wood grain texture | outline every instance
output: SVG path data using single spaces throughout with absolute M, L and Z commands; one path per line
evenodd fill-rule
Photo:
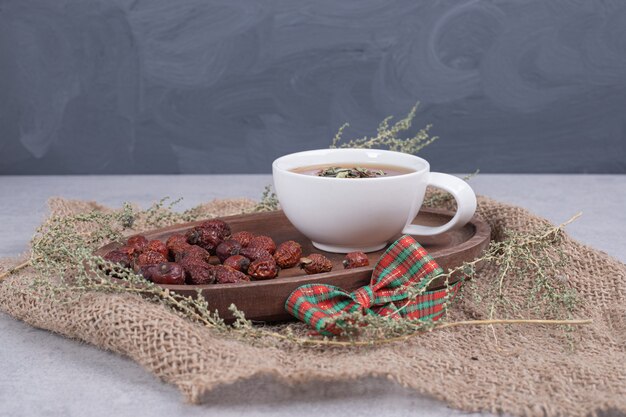
M 290 223 L 282 211 L 225 217 L 223 219 L 230 225 L 233 232 L 246 230 L 259 235 L 268 235 L 278 243 L 288 240 L 294 240 L 302 245 L 304 256 L 313 253 L 322 253 L 333 262 L 333 270 L 328 273 L 308 275 L 298 268 L 283 269 L 277 278 L 271 280 L 232 284 L 196 285 L 160 285 L 183 295 L 196 296 L 199 289 L 209 303 L 211 310 L 216 309 L 222 318 L 230 321 L 233 317 L 228 308 L 232 303 L 243 311 L 248 319 L 263 321 L 286 320 L 292 318 L 284 309 L 284 303 L 291 292 L 301 285 L 315 283 L 335 285 L 347 291 L 352 291 L 369 283 L 374 266 L 385 250 L 369 253 L 370 266 L 344 270 L 342 263 L 344 255 L 320 251 Z M 445 270 L 459 266 L 478 257 L 486 248 L 490 240 L 490 227 L 483 221 L 475 217 L 464 227 L 452 230 L 437 236 L 419 238 L 419 242 Z M 444 210 L 422 209 L 412 223 L 430 226 L 444 225 L 455 214 Z M 173 234 L 184 232 L 202 222 L 197 221 L 159 229 L 142 234 L 149 239 L 165 240 Z M 103 255 L 121 245 L 121 243 L 112 243 L 97 250 L 96 254 Z M 445 279 L 437 279 L 427 288 L 432 289 L 442 288 Z M 457 282 L 460 276 L 453 276 L 449 283 Z M 217 258 L 213 257 L 212 263 L 218 263 Z
M 389 115 L 404 115 L 417 100 L 423 102 L 414 125 L 434 124 L 433 132 L 443 139 L 423 152 L 436 171 L 461 172 L 569 172 L 626 173 L 626 125 L 622 114 L 626 104 L 626 3 L 619 0 L 558 1 L 528 0 L 479 1 L 381 0 L 299 2 L 279 0 L 162 0 L 140 1 L 114 0 L 0 0 L 0 137 L 0 174 L 209 173 L 268 173 L 273 158 L 294 151 L 327 147 L 338 127 L 346 121 L 352 124 L 347 136 L 357 137 L 374 132 L 378 121 Z

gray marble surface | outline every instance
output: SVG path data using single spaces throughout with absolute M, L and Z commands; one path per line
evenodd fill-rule
M 200 406 L 186 405 L 175 388 L 161 382 L 130 360 L 20 323 L 4 314 L 0 315 L 0 416 L 114 416 L 279 415 L 367 415 L 406 416 L 411 415 L 450 416 L 467 414 L 447 408 L 443 403 L 416 394 L 386 381 L 365 379 L 354 385 L 336 384 L 289 389 L 268 382 L 239 384 L 235 389 L 241 395 L 215 395 L 210 405 Z M 133 201 L 145 205 L 163 196 L 184 197 L 181 209 L 215 198 L 244 196 L 258 199 L 263 186 L 272 181 L 268 175 L 252 176 L 196 176 L 0 177 L 0 256 L 14 256 L 25 250 L 29 238 L 46 213 L 46 200 L 51 196 L 97 200 L 102 203 L 118 207 L 123 201 Z M 582 210 L 584 215 L 567 229 L 573 236 L 626 262 L 626 176 L 510 175 L 480 175 L 470 181 L 477 193 L 524 206 L 554 222 L 561 222 Z

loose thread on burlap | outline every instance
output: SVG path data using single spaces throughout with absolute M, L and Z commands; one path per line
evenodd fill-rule
M 26 261 L 21 263 L 7 270 L 7 271 L 0 274 L 0 283 L 1 283 L 7 278 L 13 274 L 21 270 L 26 268 L 31 265 L 30 259 Z
M 385 344 L 405 341 L 413 337 L 418 333 L 423 333 L 435 330 L 439 330 L 447 328 L 466 326 L 483 326 L 524 324 L 533 325 L 584 325 L 594 322 L 590 319 L 553 320 L 530 319 L 492 319 L 488 320 L 475 320 L 451 322 L 438 324 L 431 328 L 422 330 L 412 334 L 391 338 L 368 341 L 352 341 L 346 342 L 330 340 L 317 340 L 303 339 L 309 341 L 319 344 L 341 346 L 364 346 L 378 344 Z

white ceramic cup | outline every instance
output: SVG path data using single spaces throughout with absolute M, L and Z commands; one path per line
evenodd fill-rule
M 290 154 L 276 159 L 272 164 L 274 185 L 279 202 L 286 216 L 295 227 L 312 241 L 315 247 L 324 251 L 340 253 L 355 251 L 371 252 L 382 249 L 394 237 L 401 233 L 420 236 L 432 236 L 466 224 L 473 217 L 476 207 L 476 197 L 470 186 L 463 180 L 451 175 L 430 171 L 429 162 L 416 156 L 392 151 L 361 149 L 321 149 Z M 432 227 L 410 224 L 420 210 L 428 184 L 453 194 L 458 206 L 456 214 L 448 223 L 437 227 Z M 296 168 L 319 165 L 346 166 L 358 166 L 363 164 L 388 165 L 406 168 L 414 172 L 395 176 L 368 178 L 329 178 L 291 172 Z

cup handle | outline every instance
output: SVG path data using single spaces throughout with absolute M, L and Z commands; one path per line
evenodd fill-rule
M 452 175 L 441 173 L 431 172 L 428 183 L 430 185 L 448 192 L 455 198 L 457 205 L 457 210 L 453 218 L 447 223 L 443 225 L 434 227 L 428 226 L 410 224 L 406 226 L 402 233 L 405 234 L 421 236 L 431 236 L 443 233 L 453 228 L 465 225 L 473 216 L 475 212 L 477 203 L 475 194 L 470 186 L 463 180 Z

